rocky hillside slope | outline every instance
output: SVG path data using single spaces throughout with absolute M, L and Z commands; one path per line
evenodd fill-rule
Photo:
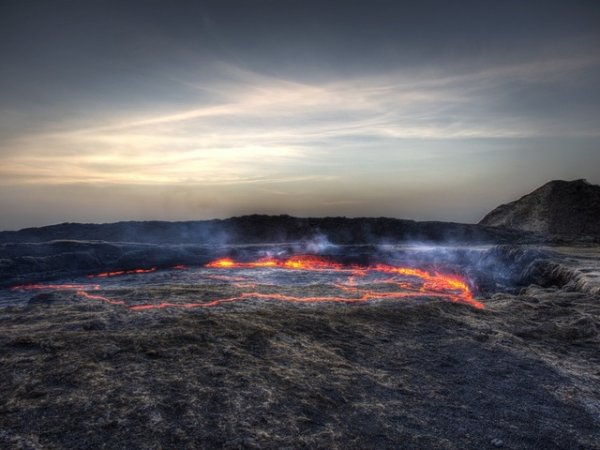
M 545 184 L 531 193 L 513 202 L 499 206 L 488 214 L 481 220 L 480 224 L 490 226 L 538 232 L 548 235 L 555 235 L 573 237 L 585 237 L 600 238 L 600 186 L 591 184 L 584 180 L 566 181 L 556 180 Z

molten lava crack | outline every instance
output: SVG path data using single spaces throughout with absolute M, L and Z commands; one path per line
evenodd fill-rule
M 168 308 L 207 308 L 229 303 L 251 300 L 266 300 L 293 303 L 359 303 L 377 300 L 395 300 L 421 298 L 432 298 L 466 304 L 479 309 L 483 308 L 483 304 L 475 299 L 466 280 L 456 275 L 425 271 L 420 269 L 382 264 L 369 266 L 347 265 L 312 255 L 296 255 L 286 259 L 264 258 L 255 261 L 245 262 L 236 261 L 230 258 L 219 259 L 205 265 L 203 270 L 217 270 L 222 273 L 203 273 L 202 277 L 211 280 L 221 280 L 240 292 L 228 297 L 200 302 L 179 302 L 169 301 L 157 303 L 129 304 L 123 300 L 111 298 L 87 291 L 98 291 L 102 289 L 101 284 L 37 284 L 17 286 L 12 290 L 40 290 L 55 291 L 74 290 L 78 296 L 87 300 L 99 301 L 114 305 L 120 305 L 134 311 Z M 260 283 L 258 279 L 252 277 L 253 270 L 283 270 L 303 272 L 318 272 L 336 276 L 336 281 L 328 286 L 335 291 L 332 295 L 301 296 L 278 292 L 262 292 L 261 288 L 277 286 L 276 284 Z M 156 268 L 101 273 L 95 276 L 101 278 L 154 272 Z M 182 270 L 185 266 L 175 266 L 170 270 Z

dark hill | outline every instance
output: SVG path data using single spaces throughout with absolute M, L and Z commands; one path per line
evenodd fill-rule
M 581 237 L 588 236 L 596 238 L 600 237 L 600 186 L 591 184 L 582 179 L 568 182 L 559 180 L 551 181 L 518 200 L 500 206 L 489 213 L 481 220 L 480 224 L 490 226 L 529 231 L 539 232 L 548 235 L 574 237 Z
M 163 244 L 218 244 L 271 243 L 293 242 L 321 236 L 336 244 L 367 244 L 385 241 L 413 241 L 445 242 L 449 241 L 499 243 L 536 240 L 534 233 L 525 233 L 472 224 L 436 222 L 420 222 L 387 218 L 347 218 L 343 217 L 299 218 L 283 215 L 278 216 L 250 215 L 220 220 L 173 222 L 149 221 L 145 222 L 123 222 L 104 224 L 65 223 L 56 225 L 12 231 L 0 232 L 0 243 L 36 243 L 60 240 L 74 240 Z

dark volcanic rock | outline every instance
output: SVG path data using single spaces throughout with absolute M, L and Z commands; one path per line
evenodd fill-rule
M 569 182 L 556 180 L 549 182 L 531 193 L 513 202 L 498 207 L 485 216 L 480 223 L 484 225 L 529 231 L 540 232 L 549 235 L 557 235 L 573 237 L 589 236 L 595 238 L 600 238 L 600 186 L 591 184 L 584 180 L 577 180 Z
M 57 296 L 52 293 L 42 293 L 34 296 L 28 301 L 28 306 L 32 307 L 35 306 L 43 306 L 47 307 L 52 305 L 57 302 Z
M 179 264 L 190 265 L 204 264 L 210 260 L 224 255 L 233 256 L 231 246 L 239 244 L 293 244 L 307 252 L 315 252 L 322 242 L 340 245 L 396 243 L 417 241 L 435 243 L 457 242 L 494 244 L 537 243 L 543 239 L 539 234 L 492 227 L 482 225 L 438 222 L 419 222 L 389 218 L 347 218 L 343 217 L 299 218 L 288 216 L 249 215 L 220 220 L 177 222 L 122 222 L 106 224 L 90 224 L 70 223 L 11 231 L 0 232 L 0 287 L 107 271 L 172 267 Z
M 265 303 L 254 308 L 146 312 L 134 313 L 106 305 L 69 304 L 25 310 L 0 310 L 0 449 L 249 449 L 426 449 L 439 450 L 504 448 L 516 450 L 600 449 L 598 370 L 600 364 L 597 303 L 595 296 L 531 288 L 526 296 L 503 295 L 487 302 L 485 311 L 462 305 L 436 302 L 407 307 L 399 303 L 381 302 L 368 305 L 298 305 Z
M 0 243 L 41 243 L 63 241 L 100 241 L 107 243 L 185 244 L 221 245 L 226 244 L 269 243 L 297 242 L 321 236 L 336 244 L 361 244 L 385 241 L 412 241 L 445 242 L 449 241 L 498 243 L 531 241 L 538 238 L 532 233 L 528 234 L 479 225 L 441 222 L 420 222 L 390 218 L 348 218 L 344 217 L 300 218 L 284 215 L 275 216 L 261 215 L 251 215 L 219 220 L 176 222 L 122 222 L 106 224 L 92 224 L 66 223 L 43 227 L 0 232 Z
M 296 251 L 315 253 L 324 245 L 376 245 L 408 242 L 490 244 L 530 244 L 543 242 L 544 237 L 538 233 L 504 229 L 482 225 L 439 222 L 420 222 L 381 217 L 373 218 L 348 218 L 344 217 L 300 218 L 289 216 L 250 215 L 220 220 L 177 222 L 122 222 L 107 224 L 88 224 L 70 223 L 11 231 L 0 232 L 0 287 L 108 271 L 172 267 L 176 265 L 201 265 L 216 257 L 234 256 L 232 246 L 269 245 L 273 244 L 293 246 Z

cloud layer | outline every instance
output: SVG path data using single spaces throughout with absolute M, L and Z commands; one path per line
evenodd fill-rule
M 488 209 L 551 178 L 585 177 L 600 183 L 600 106 L 598 98 L 600 59 L 592 49 L 598 35 L 584 29 L 581 37 L 564 32 L 534 40 L 535 32 L 522 46 L 499 51 L 495 31 L 488 36 L 487 46 L 497 51 L 485 56 L 451 34 L 451 48 L 428 59 L 426 52 L 433 43 L 443 43 L 435 31 L 423 42 L 414 29 L 407 42 L 398 43 L 393 32 L 367 35 L 364 46 L 388 48 L 374 60 L 360 48 L 349 54 L 335 46 L 348 32 L 339 24 L 322 36 L 324 51 L 318 41 L 286 34 L 275 26 L 270 35 L 282 35 L 282 45 L 248 54 L 236 17 L 209 8 L 199 16 L 203 34 L 184 37 L 133 23 L 127 12 L 112 26 L 143 46 L 119 43 L 98 44 L 101 51 L 96 57 L 71 42 L 61 51 L 58 43 L 32 42 L 52 76 L 32 73 L 37 60 L 19 59 L 16 49 L 6 55 L 14 64 L 0 75 L 0 89 L 29 88 L 22 97 L 8 96 L 0 119 L 0 206 L 9 212 L 0 226 L 10 227 L 66 220 L 110 220 L 138 218 L 190 219 L 250 212 L 286 212 L 298 214 L 390 215 L 410 218 L 475 221 Z M 305 48 L 295 63 L 278 57 L 285 46 L 296 50 L 301 43 Z M 98 209 L 85 202 L 99 192 L 115 203 Z M 55 206 L 42 214 L 37 196 Z M 363 57 L 375 65 L 357 65 L 352 59 Z M 337 55 L 347 56 L 336 65 L 329 60 Z M 81 66 L 66 61 L 66 56 L 76 56 Z M 77 70 L 85 77 L 68 83 Z M 486 31 L 477 29 L 485 49 Z M 154 45 L 154 58 L 148 55 L 147 43 Z M 416 57 L 409 44 L 425 53 Z M 187 23 L 183 17 L 174 17 L 175 24 Z M 155 206 L 157 198 L 163 203 L 159 212 Z M 13 14 L 27 14 L 15 7 Z

